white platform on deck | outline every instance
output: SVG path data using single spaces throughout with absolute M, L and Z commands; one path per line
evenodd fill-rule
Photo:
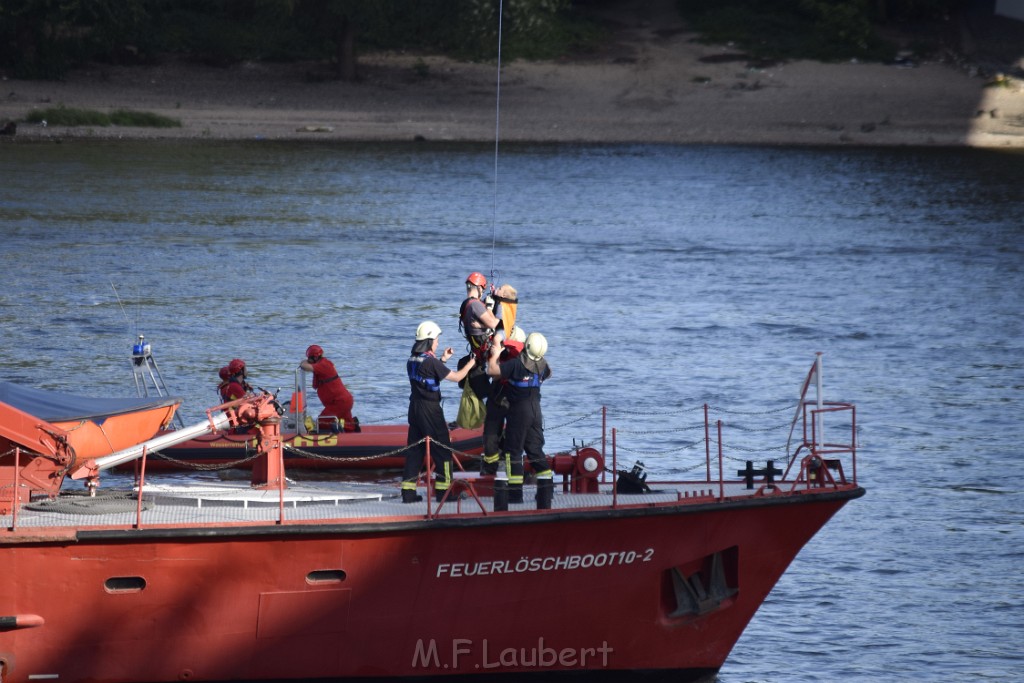
M 173 504 L 200 507 L 207 505 L 250 507 L 280 506 L 282 495 L 278 489 L 261 490 L 252 488 L 249 484 L 241 482 L 211 483 L 201 482 L 192 484 L 146 484 L 143 488 L 144 498 L 150 499 L 159 504 Z M 286 507 L 297 507 L 304 504 L 338 504 L 382 500 L 383 494 L 379 492 L 358 492 L 290 486 L 283 491 L 283 501 Z

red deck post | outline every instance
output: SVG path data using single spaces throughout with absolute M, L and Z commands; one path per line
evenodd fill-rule
M 723 460 L 722 428 L 722 420 L 717 420 L 718 440 L 718 455 L 720 500 L 724 500 L 724 483 Z
M 11 531 L 16 530 L 17 526 L 18 510 L 20 506 L 20 447 L 15 446 L 14 453 L 14 473 L 13 480 L 14 484 L 12 506 L 12 522 Z
M 425 452 L 426 474 L 426 490 L 424 496 L 426 503 L 428 520 L 432 518 L 432 509 L 430 493 L 431 493 L 431 474 L 433 471 L 431 449 L 430 447 L 431 439 L 428 435 L 425 439 Z
M 279 502 L 279 517 L 277 523 L 280 525 L 285 523 L 285 498 L 284 491 L 286 487 L 286 479 L 284 475 L 284 452 L 280 442 L 280 438 L 278 438 L 278 447 L 273 455 L 279 462 L 278 466 L 280 473 L 278 480 Z
M 145 473 L 148 451 L 147 447 L 143 447 L 141 461 L 141 465 L 137 464 L 135 465 L 138 489 L 136 514 L 137 514 L 135 529 L 141 529 L 141 521 L 142 503 L 144 488 Z
M 252 471 L 251 485 L 255 488 L 266 490 L 273 486 L 286 486 L 283 459 L 283 451 L 280 430 L 280 418 L 275 414 L 271 416 L 261 415 L 258 425 L 260 431 L 259 438 L 259 447 L 260 455 L 254 463 Z
M 615 427 L 612 430 L 612 451 L 613 473 L 613 501 L 612 506 L 613 508 L 617 507 L 617 480 L 618 476 L 617 459 L 617 442 L 616 435 L 617 433 Z
M 851 405 L 851 430 L 852 472 L 852 481 L 856 486 L 857 482 L 857 443 L 856 420 L 856 407 Z
M 602 444 L 601 452 L 602 458 L 607 459 L 606 443 L 607 425 L 607 406 L 602 406 L 601 413 L 602 411 L 602 434 L 601 438 Z M 602 483 L 606 482 L 606 473 L 602 471 Z
M 707 403 L 703 404 L 704 417 L 705 437 L 706 459 L 706 479 L 709 483 L 711 481 L 710 460 L 710 444 L 709 421 L 709 407 Z

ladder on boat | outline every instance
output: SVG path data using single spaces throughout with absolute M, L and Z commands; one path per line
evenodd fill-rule
M 131 364 L 137 395 L 141 398 L 153 396 L 162 397 L 170 396 L 170 394 L 156 361 L 152 354 L 151 344 L 145 341 L 144 335 L 139 334 L 137 341 L 132 347 Z M 184 428 L 184 422 L 180 412 L 175 412 L 175 420 L 180 428 Z

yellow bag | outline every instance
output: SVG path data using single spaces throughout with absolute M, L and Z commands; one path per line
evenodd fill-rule
M 456 421 L 459 427 L 467 429 L 475 429 L 481 426 L 484 422 L 486 414 L 486 409 L 484 403 L 473 390 L 469 382 L 466 382 L 462 393 L 458 415 Z

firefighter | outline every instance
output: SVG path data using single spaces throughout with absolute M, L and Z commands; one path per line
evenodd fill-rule
M 504 432 L 509 407 L 507 381 L 496 377 L 491 382 L 486 404 L 486 414 L 483 431 L 484 453 L 481 470 L 482 474 L 495 474 L 500 460 L 501 442 Z M 526 336 L 521 327 L 512 327 L 510 338 L 505 341 L 498 359 L 499 364 L 516 357 L 522 352 Z M 522 502 L 522 486 L 511 491 L 509 502 Z M 518 500 L 513 499 L 518 494 Z
M 460 328 L 466 337 L 472 351 L 484 348 L 493 331 L 499 327 L 499 320 L 488 307 L 484 300 L 487 283 L 486 277 L 481 272 L 472 272 L 465 281 L 467 295 L 460 307 Z
M 469 346 L 469 354 L 458 361 L 458 368 L 463 367 L 471 355 L 476 358 L 476 368 L 467 376 L 467 381 L 478 399 L 482 402 L 486 400 L 489 389 L 489 383 L 485 371 L 489 340 L 500 324 L 499 319 L 484 300 L 487 283 L 486 277 L 481 272 L 472 272 L 465 281 L 467 295 L 460 307 L 459 318 L 459 330 L 464 334 Z
M 534 332 L 527 336 L 523 353 L 510 360 L 499 362 L 502 345 L 494 343 L 488 359 L 487 374 L 493 378 L 507 380 L 509 409 L 506 421 L 504 451 L 509 487 L 509 499 L 511 503 L 518 486 L 518 496 L 521 500 L 523 481 L 523 454 L 524 450 L 536 475 L 537 485 L 536 503 L 538 509 L 549 509 L 552 503 L 553 491 L 553 474 L 543 450 L 544 442 L 540 387 L 551 375 L 551 370 L 544 357 L 548 347 L 547 340 L 542 334 Z
M 426 453 L 426 443 L 415 444 L 425 437 L 431 437 L 431 455 L 435 472 L 435 496 L 439 502 L 451 484 L 451 442 L 448 427 L 441 405 L 441 380 L 460 382 L 475 366 L 475 359 L 471 357 L 464 367 L 456 371 L 450 370 L 445 364 L 455 352 L 450 346 L 446 348 L 439 359 L 436 355 L 441 328 L 432 321 L 424 321 L 416 328 L 415 341 L 406 367 L 411 387 L 409 410 L 406 459 L 401 487 L 403 503 L 413 503 L 423 499 L 416 492 L 417 481 Z

